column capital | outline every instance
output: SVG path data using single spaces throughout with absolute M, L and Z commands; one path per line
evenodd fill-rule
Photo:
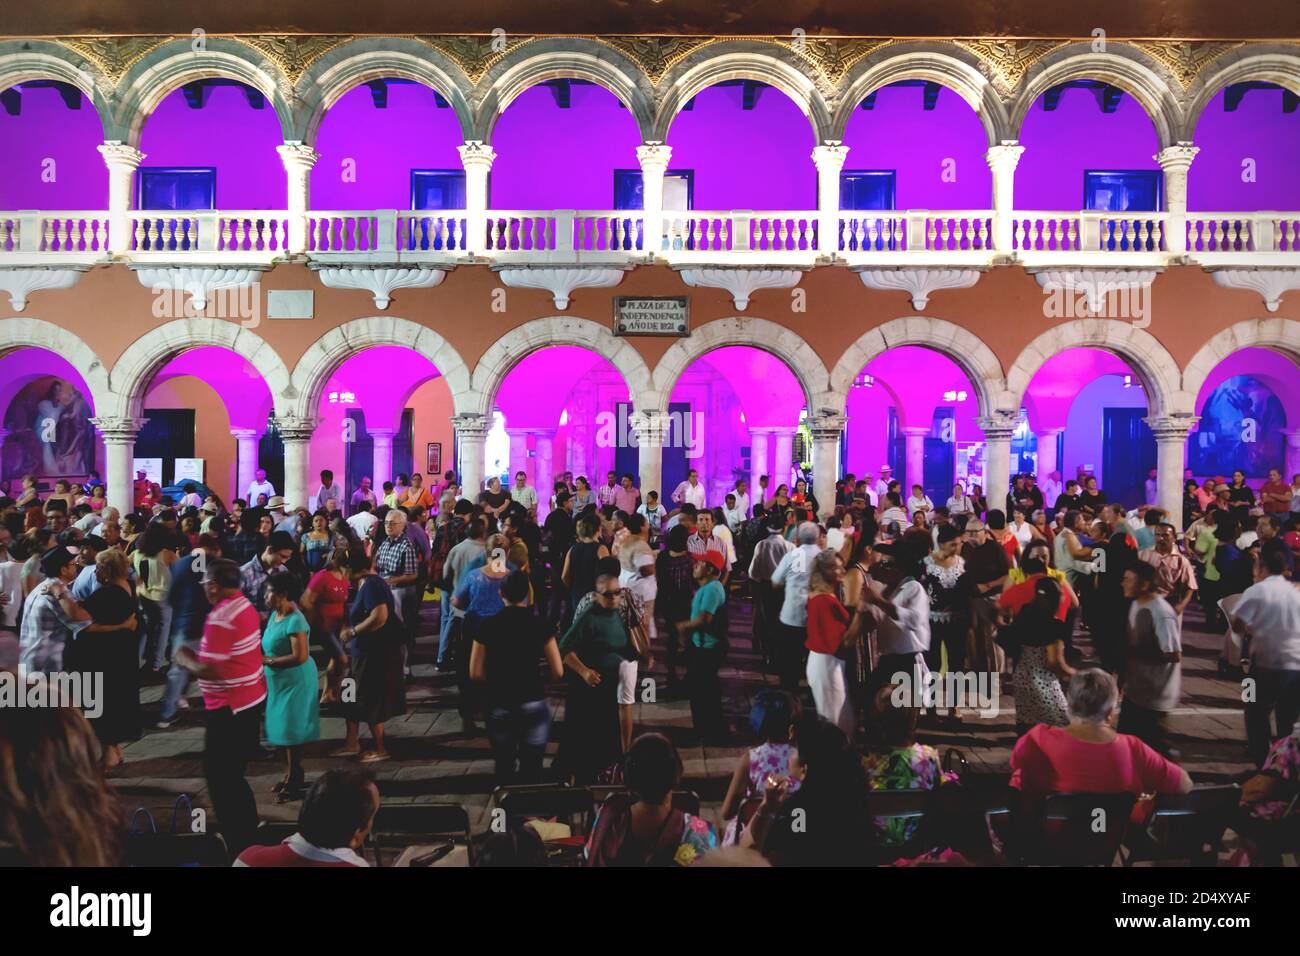
M 824 171 L 838 173 L 842 168 L 846 160 L 850 148 L 838 140 L 827 140 L 812 149 L 811 157 L 819 173 Z
M 1039 429 L 1035 431 L 1036 436 L 1041 437 L 1055 437 L 1060 435 L 1066 430 L 1065 426 L 1064 426 Z
M 106 164 L 110 169 L 119 168 L 136 170 L 147 156 L 138 149 L 118 141 L 109 141 L 97 146 Z
M 1015 170 L 1025 149 L 1026 148 L 1014 140 L 1003 140 L 997 145 L 990 147 L 985 154 L 986 162 L 994 172 Z
M 820 414 L 805 420 L 814 441 L 834 441 L 839 439 L 847 422 L 847 416 L 839 414 Z
M 129 417 L 116 417 L 105 416 L 90 418 L 91 423 L 100 433 L 107 444 L 133 444 L 140 430 L 145 423 L 144 419 Z
M 310 146 L 300 142 L 289 142 L 282 145 L 278 145 L 276 149 L 286 169 L 290 171 L 297 170 L 309 172 L 320 158 L 320 153 Z
M 1020 422 L 1018 414 L 997 413 L 976 419 L 976 423 L 983 433 L 986 441 L 1010 441 L 1018 427 Z
M 1190 415 L 1177 415 L 1173 416 L 1152 416 L 1142 419 L 1150 428 L 1157 442 L 1185 442 L 1188 435 L 1199 421 L 1199 417 Z
M 231 435 L 237 439 L 242 440 L 256 439 L 260 437 L 261 431 L 254 428 L 232 428 L 230 431 Z
M 656 141 L 648 141 L 636 148 L 636 152 L 639 164 L 643 172 L 650 168 L 657 167 L 660 171 L 665 170 L 671 158 L 673 148 L 662 142 Z
M 669 413 L 661 409 L 637 409 L 628 414 L 628 424 L 636 434 L 638 445 L 650 447 L 662 447 L 670 431 L 671 419 Z
M 1153 160 L 1157 162 L 1164 171 L 1186 171 L 1199 151 L 1199 147 L 1194 146 L 1191 142 L 1181 142 L 1165 148 L 1153 156 Z
M 303 443 L 310 442 L 314 434 L 317 423 L 311 419 L 303 419 L 296 416 L 275 417 L 275 425 L 282 441 L 287 444 L 292 443 Z
M 372 438 L 381 438 L 392 439 L 398 430 L 390 427 L 386 428 L 381 427 L 373 428 L 368 427 L 366 431 L 368 436 Z
M 450 417 L 457 436 L 464 440 L 484 440 L 491 427 L 491 421 L 481 414 L 466 413 Z
M 928 437 L 932 429 L 932 426 L 904 426 L 899 429 L 905 436 L 912 437 Z
M 481 141 L 471 140 L 457 147 L 464 168 L 481 167 L 490 170 L 497 155 L 492 147 Z

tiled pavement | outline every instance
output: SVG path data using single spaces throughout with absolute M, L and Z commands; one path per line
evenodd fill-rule
M 455 707 L 457 693 L 450 676 L 436 674 L 432 666 L 433 636 L 418 641 L 408 690 L 408 714 L 387 724 L 388 746 L 394 760 L 374 766 L 386 803 L 452 802 L 467 807 L 476 830 L 482 829 L 493 782 L 490 750 L 484 733 L 463 735 Z M 1217 661 L 1221 638 L 1204 631 L 1198 609 L 1189 608 L 1184 637 L 1183 701 L 1171 721 L 1174 745 L 1182 751 L 1184 765 L 1198 783 L 1221 782 L 1247 770 L 1239 684 L 1217 677 Z M 197 806 L 208 806 L 201 764 L 203 738 L 201 703 L 191 687 L 191 707 L 170 730 L 153 730 L 162 690 L 161 683 L 141 689 L 147 730 L 141 740 L 124 747 L 126 760 L 111 777 L 129 807 L 148 806 L 165 828 L 176 794 L 187 793 Z M 762 673 L 761 660 L 751 651 L 749 601 L 733 597 L 731 614 L 733 639 L 729 662 L 722 674 L 726 709 L 735 742 L 731 747 L 682 746 L 686 787 L 700 793 L 706 815 L 715 819 L 736 759 L 747 740 L 745 722 L 753 693 L 777 680 Z M 951 730 L 922 723 L 921 740 L 943 749 L 958 747 L 970 762 L 970 771 L 993 783 L 999 773 L 1004 780 L 1014 739 L 1014 706 L 1006 685 L 998 717 L 966 717 L 962 726 Z M 686 700 L 665 694 L 661 653 L 651 674 L 657 678 L 659 701 L 636 705 L 637 730 L 658 729 L 684 745 L 691 724 Z M 249 776 L 264 820 L 294 820 L 300 803 L 276 804 L 272 788 L 284 773 L 281 759 L 269 756 L 250 765 Z M 309 779 L 328 768 L 349 765 L 348 759 L 328 757 L 343 738 L 344 721 L 327 708 L 322 717 L 322 740 L 306 747 L 305 765 Z M 435 634 L 436 604 L 425 602 L 423 632 Z M 562 686 L 555 686 L 552 701 L 557 722 L 563 720 Z M 1089 647 L 1086 633 L 1075 640 L 1086 655 Z

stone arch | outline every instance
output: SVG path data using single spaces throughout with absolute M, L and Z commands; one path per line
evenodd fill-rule
M 11 42 L 0 44 L 0 91 L 20 83 L 36 79 L 60 81 L 76 87 L 87 97 L 96 112 L 106 140 L 111 138 L 114 125 L 109 97 L 113 86 L 104 75 L 91 63 L 60 44 L 46 41 L 32 41 L 21 45 Z
M 1107 43 L 1107 53 L 1093 52 L 1088 42 L 1067 45 L 1051 52 L 1026 73 L 1012 107 L 1010 118 L 1011 138 L 1019 140 L 1024 122 L 1032 105 L 1050 87 L 1075 79 L 1094 79 L 1113 84 L 1133 96 L 1151 119 L 1156 132 L 1158 148 L 1163 149 L 1176 143 L 1184 126 L 1182 107 L 1172 91 L 1179 86 L 1162 66 L 1134 48 L 1115 42 Z
M 823 362 L 816 352 L 799 334 L 780 324 L 756 317 L 735 316 L 709 322 L 693 331 L 689 337 L 676 340 L 660 359 L 654 370 L 652 391 L 633 397 L 637 407 L 666 409 L 673 390 L 682 375 L 693 362 L 720 348 L 732 346 L 752 347 L 768 352 L 785 363 L 802 387 L 810 417 L 828 408 L 829 378 Z M 842 414 L 842 406 L 831 409 L 834 414 Z
M 1213 62 L 1211 66 L 1202 72 L 1188 90 L 1185 126 L 1180 139 L 1194 143 L 1196 130 L 1203 112 L 1216 95 L 1231 84 L 1250 81 L 1272 82 L 1300 96 L 1300 55 L 1293 46 L 1280 46 L 1253 45 L 1224 54 Z
M 495 124 L 514 99 L 526 90 L 546 80 L 565 78 L 588 80 L 608 90 L 628 108 L 637 124 L 643 141 L 650 139 L 654 113 L 654 94 L 649 80 L 633 61 L 610 45 L 593 39 L 573 38 L 543 38 L 521 44 L 513 49 L 491 68 L 479 83 L 480 100 L 476 109 L 474 138 L 490 143 Z
M 225 348 L 245 358 L 259 372 L 272 396 L 276 417 L 287 416 L 293 412 L 295 395 L 288 370 L 277 352 L 260 336 L 234 322 L 197 317 L 176 320 L 150 330 L 132 343 L 117 360 L 109 375 L 112 392 L 112 415 L 134 418 L 140 417 L 145 394 L 154 374 L 173 357 L 199 347 L 214 346 Z
M 851 69 L 840 83 L 839 102 L 832 119 L 830 139 L 843 140 L 848 124 L 861 101 L 869 94 L 891 83 L 912 79 L 936 82 L 960 96 L 975 113 L 984 129 L 988 145 L 995 145 L 1011 137 L 1011 127 L 1005 106 L 992 84 L 980 70 L 976 57 L 959 48 L 929 43 L 890 44 L 864 58 Z
M 379 346 L 393 346 L 408 348 L 429 359 L 450 388 L 455 413 L 474 410 L 470 370 L 456 350 L 437 331 L 409 320 L 386 315 L 356 319 L 335 327 L 311 344 L 296 364 L 291 379 L 294 414 L 300 419 L 309 421 L 315 418 L 326 383 L 345 360 L 363 350 Z
M 865 333 L 856 340 L 842 356 L 830 375 L 830 390 L 841 411 L 847 407 L 849 390 L 860 371 L 874 359 L 888 350 L 905 346 L 919 346 L 933 349 L 955 362 L 967 377 L 975 391 L 980 415 L 987 416 L 1008 405 L 1002 367 L 994 352 L 977 336 L 966 328 L 941 319 L 909 316 L 888 322 Z
M 1111 352 L 1126 361 L 1142 380 L 1147 393 L 1149 416 L 1191 414 L 1195 399 L 1182 388 L 1182 378 L 1176 362 L 1162 344 L 1148 332 L 1129 323 L 1104 319 L 1084 319 L 1060 323 L 1038 336 L 1022 350 L 1007 375 L 1007 386 L 1012 409 L 1017 410 L 1032 378 L 1047 360 L 1059 353 L 1078 347 L 1096 348 Z
M 1182 373 L 1182 389 L 1194 403 L 1216 365 L 1236 352 L 1250 348 L 1264 348 L 1280 353 L 1300 367 L 1300 322 L 1281 318 L 1267 318 L 1239 322 L 1217 333 L 1196 352 Z
M 698 93 L 717 83 L 734 79 L 746 79 L 760 81 L 779 89 L 794 102 L 809 120 L 817 145 L 832 137 L 833 124 L 829 105 L 809 75 L 806 64 L 790 51 L 774 42 L 752 40 L 735 40 L 709 44 L 686 57 L 672 68 L 658 84 L 662 95 L 649 139 L 666 142 L 672 122 L 685 104 Z
M 627 340 L 615 336 L 607 325 L 572 316 L 553 316 L 527 322 L 505 334 L 483 353 L 473 370 L 472 389 L 457 406 L 458 412 L 482 415 L 489 419 L 498 392 L 507 375 L 526 356 L 547 346 L 558 345 L 576 346 L 596 353 L 611 363 L 624 379 L 636 410 L 642 409 L 641 398 L 652 391 L 652 377 L 644 358 Z
M 165 97 L 188 82 L 213 77 L 237 80 L 260 91 L 274 109 L 284 140 L 293 140 L 292 89 L 273 61 L 250 46 L 238 41 L 219 37 L 207 37 L 204 52 L 194 52 L 189 39 L 180 39 L 160 45 L 129 70 L 119 83 L 120 104 L 115 113 L 116 139 L 138 148 L 144 124 Z
M 389 77 L 408 79 L 433 90 L 444 98 L 456 115 L 464 140 L 474 139 L 474 119 L 470 99 L 473 88 L 460 66 L 440 51 L 416 39 L 367 37 L 346 43 L 322 57 L 301 77 L 295 86 L 299 105 L 295 115 L 294 139 L 313 145 L 326 112 L 344 95 L 367 81 Z
M 78 336 L 59 325 L 33 318 L 21 317 L 0 321 L 0 354 L 27 348 L 36 348 L 58 354 L 78 371 L 90 392 L 96 415 L 102 417 L 112 414 L 113 400 L 108 369 L 93 349 Z M 0 415 L 6 410 L 0 408 Z

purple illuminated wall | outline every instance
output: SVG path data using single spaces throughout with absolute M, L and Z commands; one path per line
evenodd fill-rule
M 363 85 L 348 92 L 327 112 L 320 126 L 315 146 L 320 155 L 311 175 L 311 205 L 322 210 L 383 209 L 410 209 L 410 172 L 411 168 L 462 170 L 457 147 L 464 142 L 453 110 L 437 108 L 433 90 L 417 84 L 388 84 L 386 109 L 375 108 L 370 89 Z
M 1189 173 L 1189 209 L 1208 211 L 1270 210 L 1294 210 L 1300 207 L 1300 178 L 1297 174 L 1297 165 L 1300 160 L 1300 111 L 1289 114 L 1282 113 L 1282 90 L 1249 90 L 1232 113 L 1224 112 L 1224 93 L 1217 95 L 1203 113 L 1195 133 L 1195 142 L 1200 148 Z M 1248 181 L 1246 160 L 1254 160 L 1253 182 Z
M 108 171 L 95 148 L 104 141 L 102 128 L 94 108 L 83 95 L 79 110 L 68 110 L 57 90 L 50 88 L 22 89 L 20 116 L 14 117 L 0 110 L 0 209 L 94 210 L 108 207 Z
M 985 132 L 973 110 L 955 93 L 941 88 L 934 110 L 923 111 L 922 89 L 913 87 L 886 87 L 877 92 L 873 110 L 857 109 L 847 127 L 844 142 L 850 147 L 844 169 L 896 169 L 896 209 L 982 209 L 991 207 L 991 174 L 984 157 L 987 147 Z
M 1042 96 L 1031 108 L 1022 127 L 1019 141 L 1025 148 L 1015 176 L 1015 208 L 1027 210 L 1078 210 L 1084 208 L 1084 170 L 1159 170 L 1153 157 L 1158 148 L 1154 127 L 1144 110 L 1130 95 L 1122 95 L 1116 113 L 1103 114 L 1091 89 L 1066 89 L 1053 112 L 1044 111 Z
M 216 166 L 216 208 L 230 210 L 259 209 L 283 209 L 286 202 L 286 176 L 276 148 L 284 142 L 275 112 L 268 103 L 260 111 L 250 107 L 241 88 L 224 86 L 210 89 L 203 109 L 190 109 L 180 89 L 167 96 L 144 125 L 140 147 L 146 156 L 143 166 Z

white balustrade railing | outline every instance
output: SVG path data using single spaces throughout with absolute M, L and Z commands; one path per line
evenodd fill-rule
M 219 254 L 223 258 L 237 257 L 241 254 L 251 254 L 257 258 L 271 258 L 288 255 L 288 214 L 283 211 L 162 211 L 140 210 L 129 213 L 131 236 L 130 248 L 132 252 L 171 256 L 178 254 Z
M 308 212 L 295 237 L 286 211 L 186 211 L 132 210 L 126 214 L 121 254 L 151 260 L 267 261 L 291 255 L 290 242 L 309 255 L 335 259 L 467 258 L 473 255 L 554 262 L 615 258 L 728 263 L 807 263 L 832 251 L 850 262 L 906 255 L 922 262 L 989 262 L 995 254 L 1014 256 L 1034 266 L 1053 261 L 1144 262 L 1186 256 L 1212 265 L 1239 262 L 1284 265 L 1300 254 L 1300 212 L 1189 212 L 1013 211 L 1008 217 L 1010 249 L 996 248 L 997 218 L 992 210 L 842 211 L 829 220 L 835 231 L 822 246 L 821 218 L 815 211 L 663 211 L 658 237 L 648 236 L 642 210 L 489 210 L 478 219 L 464 210 L 372 210 Z M 24 211 L 0 212 L 0 255 L 17 264 L 109 257 L 111 216 L 105 211 Z
M 109 238 L 107 213 L 100 211 L 24 211 L 0 214 L 0 253 L 25 253 L 87 257 L 107 256 Z

